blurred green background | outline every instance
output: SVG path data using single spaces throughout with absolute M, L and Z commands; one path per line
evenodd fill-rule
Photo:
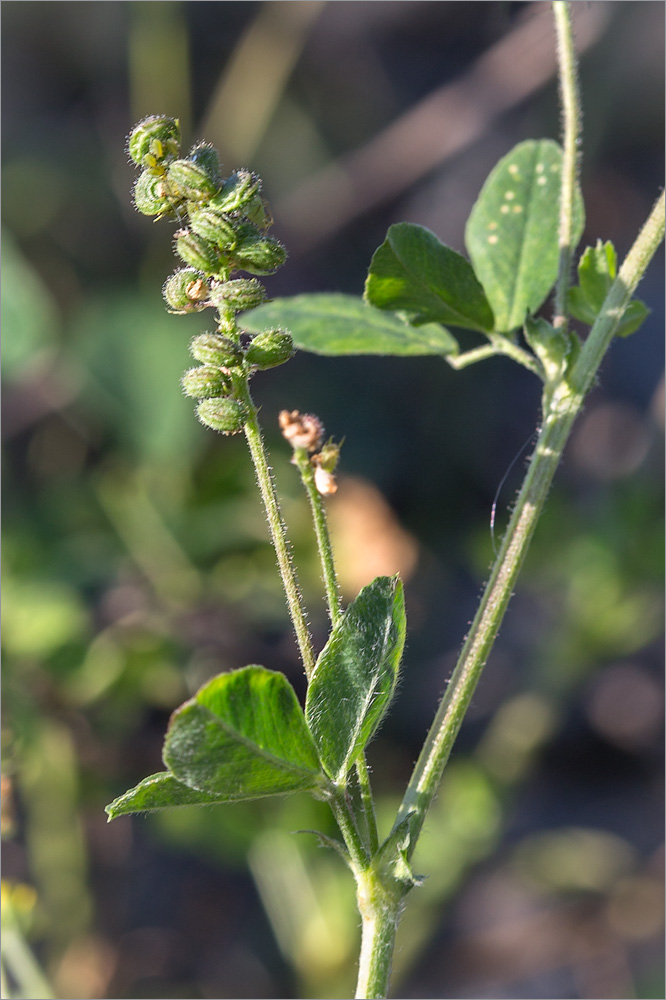
M 214 673 L 255 662 L 285 672 L 302 694 L 303 686 L 244 441 L 218 437 L 198 425 L 178 386 L 191 335 L 206 327 L 201 318 L 166 315 L 159 288 L 173 266 L 169 227 L 135 215 L 129 201 L 134 175 L 124 153 L 125 136 L 140 117 L 157 112 L 180 117 L 186 144 L 204 137 L 217 145 L 227 171 L 244 164 L 259 171 L 290 261 L 266 284 L 272 296 L 331 290 L 360 294 L 369 259 L 392 221 L 420 222 L 461 251 L 465 219 L 489 169 L 516 141 L 559 134 L 550 4 L 436 2 L 3 2 L 3 162 L 2 324 L 4 457 L 3 922 L 5 997 L 345 997 L 353 992 L 358 928 L 350 877 L 303 829 L 332 830 L 325 809 L 304 797 L 106 822 L 103 805 L 159 766 L 162 739 L 171 710 Z M 637 336 L 615 343 L 571 443 L 508 617 L 452 759 L 415 862 L 428 879 L 412 896 L 400 933 L 393 994 L 402 997 L 663 997 L 662 585 L 663 581 L 663 260 L 660 255 L 638 292 L 653 312 Z M 317 412 L 344 449 L 331 520 L 347 598 L 379 572 L 404 574 L 410 631 L 399 696 L 369 755 L 386 831 L 467 627 L 492 556 L 490 512 L 498 485 L 538 420 L 539 387 L 530 375 L 502 358 L 456 374 L 434 359 L 328 359 L 299 355 L 285 367 L 257 376 L 254 383 L 318 648 L 326 637 L 325 609 L 306 506 L 275 423 L 281 407 Z M 586 242 L 611 238 L 623 257 L 663 183 L 664 6 L 652 2 L 574 4 L 585 115 L 583 184 L 588 216 Z M 498 532 L 520 479 L 519 460 L 499 495 Z

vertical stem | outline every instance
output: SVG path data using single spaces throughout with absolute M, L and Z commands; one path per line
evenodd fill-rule
M 370 854 L 374 855 L 379 847 L 379 836 L 369 773 L 364 753 L 357 760 L 355 766 L 358 783 L 361 797 L 361 801 L 368 831 Z
M 310 503 L 322 570 L 322 576 L 326 592 L 329 615 L 332 625 L 336 624 L 342 614 L 340 593 L 328 527 L 324 499 L 315 486 L 314 471 L 305 448 L 295 448 L 294 453 L 295 460 Z
M 554 303 L 554 316 L 553 323 L 555 327 L 565 327 L 567 322 L 567 295 L 570 282 L 573 247 L 574 208 L 578 175 L 581 114 L 576 69 L 576 61 L 572 33 L 570 5 L 562 0 L 553 0 L 553 11 L 556 28 L 559 69 L 560 95 L 563 125 L 563 151 L 562 190 L 560 204 L 559 237 L 559 264 Z
M 403 907 L 405 890 L 389 893 L 385 892 L 374 870 L 370 869 L 367 873 L 357 876 L 357 897 L 362 919 L 362 935 L 356 993 L 357 1000 L 383 1000 L 388 994 L 396 932 Z
M 315 661 L 313 649 L 301 596 L 292 561 L 286 531 L 265 450 L 256 410 L 245 380 L 244 385 L 243 399 L 249 415 L 244 426 L 246 436 L 265 508 L 290 613 L 306 676 L 310 678 L 314 669 Z

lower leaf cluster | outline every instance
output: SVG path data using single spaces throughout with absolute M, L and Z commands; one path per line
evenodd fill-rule
M 344 785 L 348 772 L 376 730 L 394 694 L 405 635 L 405 621 L 402 585 L 397 578 L 380 577 L 362 590 L 334 628 L 312 675 L 304 712 L 289 681 L 283 674 L 252 665 L 215 677 L 172 714 L 162 751 L 166 770 L 150 776 L 106 806 L 110 820 L 132 812 L 146 812 L 183 805 L 209 805 L 302 791 L 327 799 L 334 791 L 334 784 Z

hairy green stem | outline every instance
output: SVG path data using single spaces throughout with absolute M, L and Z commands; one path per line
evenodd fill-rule
M 491 335 L 491 343 L 474 348 L 459 355 L 448 355 L 443 358 L 454 370 L 460 370 L 470 365 L 486 359 L 501 354 L 508 356 L 538 376 L 540 379 L 544 380 L 544 372 L 538 360 L 532 355 L 504 336 L 498 335 Z
M 315 483 L 314 470 L 305 448 L 295 448 L 294 457 L 310 503 L 325 589 L 330 620 L 332 625 L 336 624 L 342 614 L 340 593 L 328 527 L 324 499 L 317 489 Z
M 368 767 L 363 753 L 356 761 L 355 767 L 368 836 L 368 844 L 371 855 L 375 854 L 379 846 L 379 836 Z
M 559 228 L 559 265 L 554 300 L 554 317 L 553 324 L 556 328 L 567 326 L 567 297 L 570 281 L 573 247 L 574 208 L 580 156 L 579 144 L 580 140 L 581 116 L 576 67 L 576 59 L 572 33 L 570 5 L 562 0 L 553 0 L 553 11 L 556 29 L 559 70 L 560 94 L 563 123 L 563 157 Z
M 254 466 L 268 521 L 290 613 L 306 677 L 310 678 L 314 670 L 315 658 L 302 600 L 291 557 L 286 531 L 268 461 L 255 407 L 245 381 L 243 398 L 248 414 L 244 429 Z
M 357 881 L 363 872 L 367 871 L 370 863 L 370 857 L 361 837 L 356 820 L 346 790 L 338 785 L 334 785 L 334 790 L 329 798 L 329 802 L 349 853 L 353 872 Z
M 427 811 L 435 794 L 445 765 L 493 643 L 500 627 L 537 521 L 543 509 L 553 477 L 572 427 L 625 310 L 646 268 L 664 237 L 664 198 L 662 194 L 631 249 L 609 291 L 601 311 L 570 373 L 553 395 L 522 487 L 478 610 L 406 791 L 394 827 L 409 815 L 411 837 L 409 853 L 413 851 Z
M 357 897 L 362 920 L 362 935 L 356 993 L 357 1000 L 382 1000 L 386 998 L 390 979 L 396 932 L 404 904 L 406 889 L 398 887 L 398 892 L 386 892 L 382 880 L 371 867 L 366 873 L 357 876 Z

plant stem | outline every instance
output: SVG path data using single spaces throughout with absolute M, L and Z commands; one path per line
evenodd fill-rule
M 315 531 L 322 570 L 322 575 L 326 593 L 329 615 L 332 626 L 336 624 L 342 614 L 340 591 L 333 556 L 324 501 L 323 497 L 316 488 L 313 467 L 305 448 L 295 448 L 294 453 L 295 461 L 308 496 L 312 512 Z
M 532 355 L 504 336 L 491 335 L 491 343 L 467 351 L 460 355 L 448 355 L 443 358 L 454 370 L 460 370 L 482 360 L 501 354 L 508 356 L 535 374 L 543 381 L 544 377 L 543 370 L 538 360 Z
M 559 265 L 554 301 L 554 316 L 553 325 L 557 328 L 567 326 L 567 295 L 570 283 L 573 243 L 574 209 L 580 154 L 580 130 L 581 114 L 577 79 L 575 49 L 573 43 L 570 5 L 562 0 L 553 0 L 553 13 L 556 26 L 560 90 L 563 124 L 563 157 L 559 228 Z
M 370 863 L 370 859 L 359 832 L 356 820 L 345 789 L 334 784 L 334 791 L 328 799 L 349 853 L 353 871 L 357 881 L 363 872 L 367 871 Z
M 478 610 L 404 796 L 394 828 L 407 816 L 411 817 L 409 855 L 413 850 L 427 811 L 435 794 L 445 765 L 506 610 L 537 521 L 542 511 L 555 472 L 571 429 L 624 312 L 646 268 L 664 237 L 664 198 L 662 194 L 627 256 L 568 378 L 554 393 L 522 487 Z
M 255 407 L 250 395 L 246 380 L 242 398 L 246 406 L 248 414 L 244 429 L 254 466 L 268 521 L 290 613 L 303 665 L 307 678 L 311 677 L 315 663 L 315 658 L 299 587 L 292 562 L 287 535 L 269 465 Z
M 367 828 L 370 853 L 374 856 L 379 846 L 379 837 L 373 798 L 368 769 L 364 753 L 357 760 L 355 766 L 362 806 Z
M 378 1000 L 386 998 L 390 979 L 395 937 L 404 902 L 405 890 L 387 894 L 377 873 L 372 868 L 357 878 L 357 899 L 362 918 L 362 937 L 356 993 L 357 1000 Z

